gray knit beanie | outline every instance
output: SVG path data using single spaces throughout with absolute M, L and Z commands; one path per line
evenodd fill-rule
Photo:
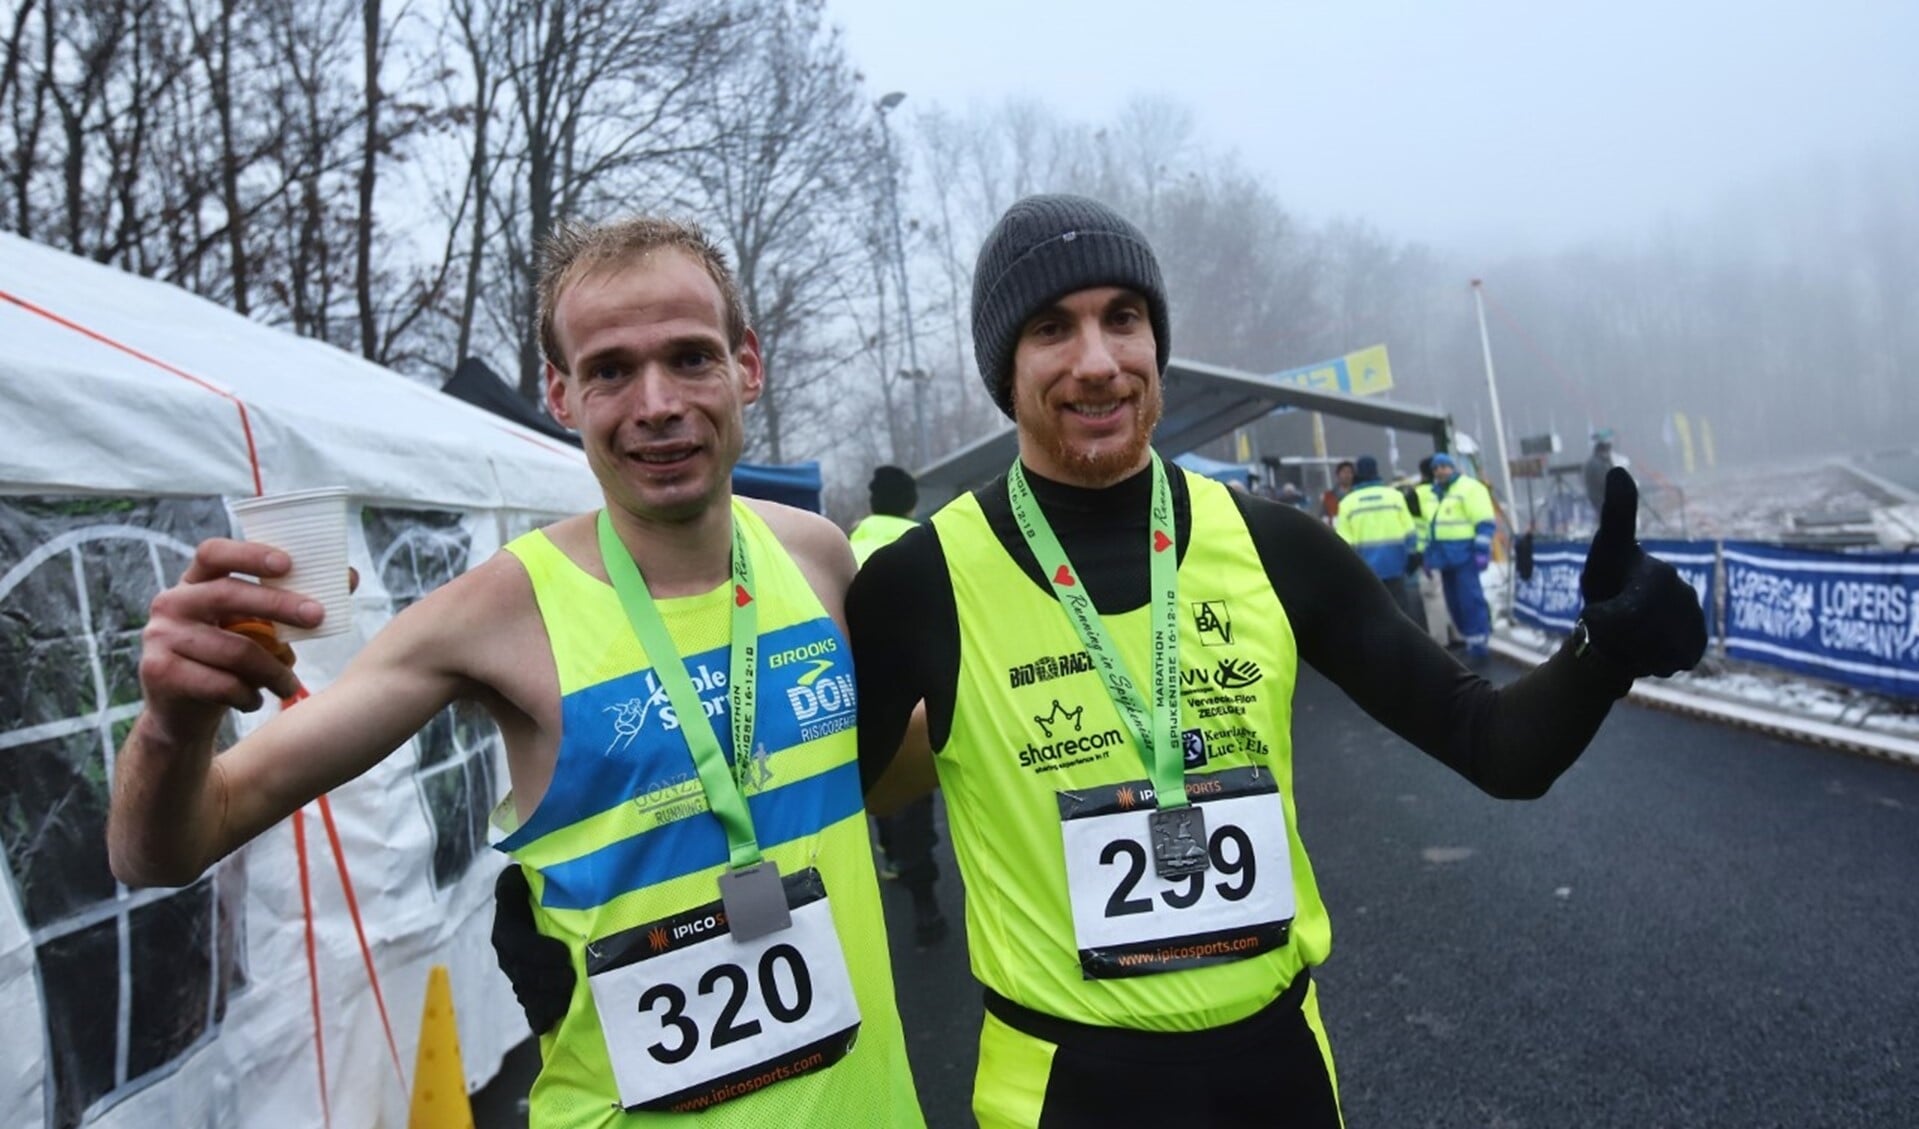
M 1014 203 L 989 233 L 979 254 L 974 276 L 972 318 L 977 365 L 990 396 L 1009 418 L 1014 415 L 1010 375 L 1018 336 L 1027 319 L 1049 303 L 1077 291 L 1100 286 L 1120 286 L 1137 292 L 1146 299 L 1162 376 L 1170 354 L 1169 316 L 1159 264 L 1143 234 L 1123 217 L 1097 201 L 1073 195 L 1035 195 Z

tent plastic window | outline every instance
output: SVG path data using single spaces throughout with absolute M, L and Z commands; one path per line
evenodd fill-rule
M 497 765 L 504 753 L 497 730 L 482 708 L 463 702 L 436 715 L 416 737 L 418 766 L 416 776 L 422 804 L 434 834 L 432 874 L 436 890 L 457 882 L 486 847 L 486 819 L 498 795 Z M 362 526 L 373 562 L 391 600 L 394 615 L 468 568 L 473 539 L 460 513 L 367 506 L 362 511 Z
M 13 905 L 0 908 L 0 934 L 14 915 L 30 936 L 44 1004 L 49 1076 L 46 1124 L 65 1128 L 166 1075 L 186 1054 L 216 1035 L 230 995 L 246 983 L 241 932 L 244 869 L 233 859 L 186 889 L 129 891 L 114 880 L 106 864 L 105 823 L 114 754 L 140 708 L 137 672 L 139 637 L 150 599 L 183 571 L 198 540 L 229 531 L 220 499 L 0 498 L 0 667 L 10 674 L 0 681 L 0 836 Z

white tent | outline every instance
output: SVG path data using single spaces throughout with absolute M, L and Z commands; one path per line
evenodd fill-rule
M 352 634 L 300 646 L 299 674 L 316 689 L 395 611 L 538 522 L 598 505 L 599 493 L 580 453 L 321 343 L 268 328 L 183 292 L 0 233 L 0 660 L 0 1015 L 0 1104 L 11 1126 L 363 1126 L 404 1124 L 428 969 L 449 966 L 469 1087 L 489 1078 L 526 1030 L 486 940 L 496 856 L 485 844 L 485 815 L 506 789 L 499 739 L 482 715 L 452 709 L 377 768 L 181 890 L 127 892 L 106 871 L 103 826 L 114 749 L 138 710 L 137 639 L 151 595 L 178 576 L 198 539 L 229 531 L 225 501 L 259 493 L 345 485 L 355 500 L 352 555 L 362 577 Z

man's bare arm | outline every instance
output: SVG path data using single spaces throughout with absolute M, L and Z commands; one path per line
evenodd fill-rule
M 824 609 L 842 630 L 846 631 L 845 594 L 858 567 L 845 534 L 834 524 L 818 514 L 759 499 L 747 499 L 747 504 L 767 522 L 768 527 L 787 550 L 820 600 Z
M 394 619 L 325 691 L 289 709 L 216 759 L 211 743 L 228 708 L 256 709 L 263 693 L 288 698 L 298 686 L 292 672 L 254 643 L 217 625 L 245 616 L 310 626 L 319 616 L 301 612 L 299 597 L 233 578 L 234 571 L 275 576 L 286 569 L 261 546 L 229 541 L 204 543 L 181 583 L 156 598 L 143 641 L 141 676 L 146 705 L 117 760 L 108 831 L 110 866 L 128 885 L 178 885 L 190 882 L 212 864 L 312 799 L 362 773 L 399 745 L 468 686 L 458 668 L 502 578 L 492 562 L 450 583 Z
M 929 793 L 938 787 L 937 769 L 928 731 L 926 708 L 923 701 L 914 709 L 900 746 L 881 776 L 866 792 L 865 803 L 868 811 L 877 816 L 892 815 L 911 801 Z

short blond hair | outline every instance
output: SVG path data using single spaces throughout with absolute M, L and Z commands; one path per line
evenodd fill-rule
M 739 289 L 722 250 L 694 223 L 654 217 L 640 216 L 596 224 L 563 220 L 541 245 L 538 287 L 538 334 L 543 357 L 563 374 L 571 375 L 557 338 L 555 323 L 557 305 L 564 292 L 588 276 L 631 261 L 661 248 L 681 251 L 701 265 L 719 289 L 728 348 L 736 352 L 744 343 L 748 322 Z

